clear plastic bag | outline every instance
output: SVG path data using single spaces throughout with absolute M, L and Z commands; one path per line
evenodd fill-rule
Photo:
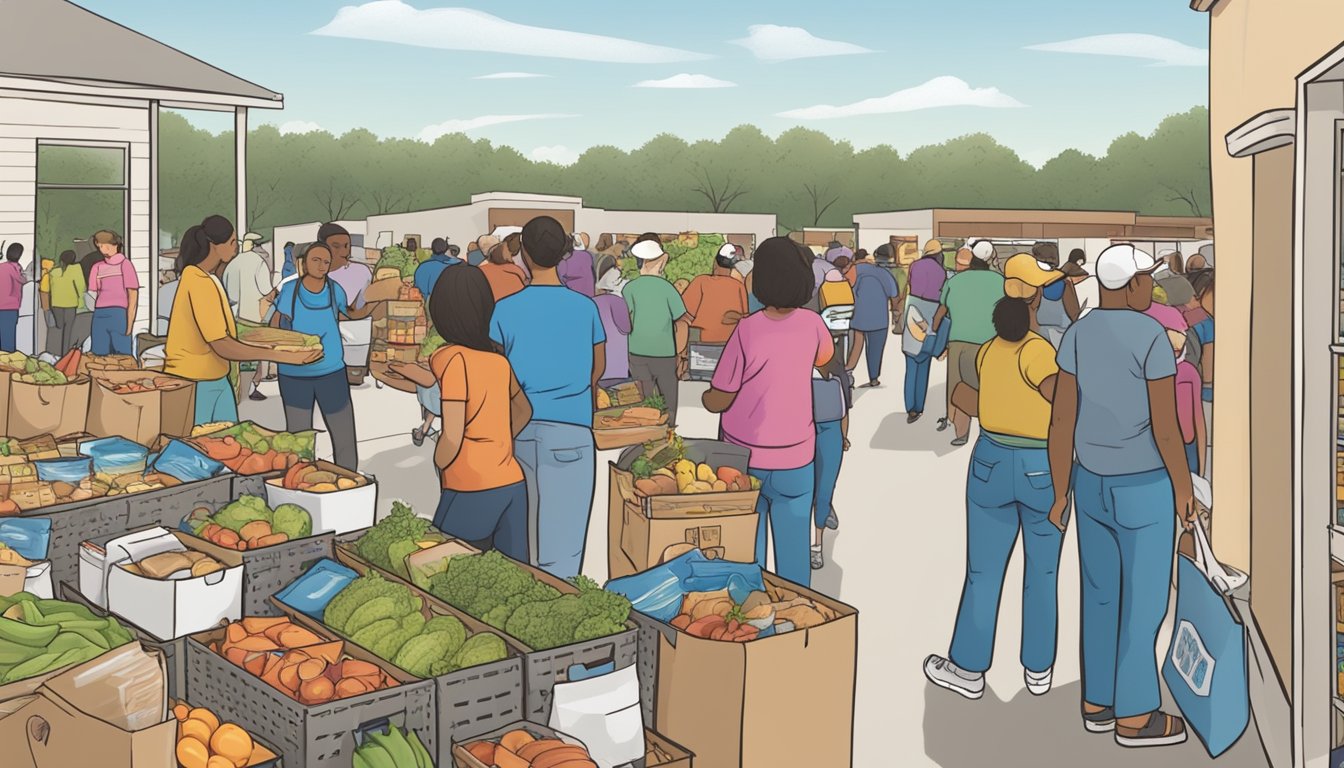
M 93 477 L 93 461 L 86 457 L 71 457 L 42 460 L 34 463 L 39 481 L 47 482 L 60 482 L 76 485 Z
M 342 590 L 358 577 L 355 571 L 330 559 L 322 559 L 296 580 L 276 594 L 275 598 L 282 603 L 312 618 L 321 621 L 327 604 Z
M 93 471 L 97 474 L 105 474 L 114 476 L 132 473 L 142 473 L 147 469 L 148 451 L 144 446 L 122 437 L 115 436 L 84 442 L 79 447 L 79 455 L 91 458 L 93 462 Z

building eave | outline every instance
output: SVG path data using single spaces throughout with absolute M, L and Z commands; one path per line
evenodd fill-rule
M 1210 12 L 1221 0 L 1190 0 L 1190 8 L 1197 12 Z
M 1294 142 L 1296 133 L 1296 114 L 1294 109 L 1285 108 L 1265 111 L 1251 118 L 1227 134 L 1225 140 L 1228 154 L 1235 158 L 1242 158 L 1286 146 Z
M 143 100 L 148 101 L 170 102 L 181 108 L 215 110 L 231 110 L 237 107 L 268 109 L 284 109 L 283 95 L 275 94 L 273 99 L 146 86 L 120 85 L 94 81 L 86 81 L 55 78 L 41 78 L 0 74 L 0 88 L 39 94 L 56 94 Z

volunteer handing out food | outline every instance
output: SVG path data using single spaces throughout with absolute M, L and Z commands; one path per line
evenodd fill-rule
M 236 327 L 223 286 L 215 275 L 221 265 L 225 265 L 237 254 L 238 242 L 233 225 L 225 217 L 215 215 L 187 230 L 183 237 L 178 258 L 182 268 L 165 346 L 165 373 L 196 381 L 195 421 L 197 425 L 221 421 L 237 422 L 238 418 L 234 389 L 229 382 L 230 362 L 267 361 L 283 364 L 301 365 L 319 359 L 322 350 L 285 351 L 247 344 L 238 339 Z
M 287 320 L 291 330 L 321 338 L 321 359 L 295 364 L 282 362 L 279 368 L 279 386 L 285 412 L 287 432 L 300 432 L 312 429 L 314 406 L 320 406 L 325 424 L 332 437 L 334 463 L 351 470 L 358 469 L 358 454 L 352 401 L 344 361 L 344 348 L 339 326 L 340 319 L 361 319 L 371 314 L 376 304 L 371 302 L 358 309 L 351 307 L 345 289 L 329 276 L 333 259 L 332 249 L 321 241 L 306 246 L 298 263 L 300 279 L 283 283 L 275 300 L 271 326 L 280 327 L 281 315 Z

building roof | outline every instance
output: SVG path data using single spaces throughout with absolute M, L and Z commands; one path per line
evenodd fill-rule
M 910 215 L 927 216 L 924 220 L 931 223 L 934 237 L 977 237 L 1021 239 L 1096 238 L 1124 239 L 1203 240 L 1212 238 L 1213 220 L 1206 217 L 1163 217 L 1139 215 L 1131 211 L 1017 210 L 934 208 L 861 214 L 855 214 L 854 219 L 859 226 L 878 227 L 908 225 Z
M 95 85 L 118 89 L 160 89 L 176 92 L 182 100 L 221 103 L 220 97 L 273 102 L 278 109 L 283 103 L 282 95 L 228 73 L 180 51 L 65 0 L 0 0 L 0 29 L 4 29 L 4 40 L 0 47 L 0 75 L 74 85 Z

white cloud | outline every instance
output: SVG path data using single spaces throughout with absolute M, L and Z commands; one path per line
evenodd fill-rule
M 533 161 L 552 163 L 564 166 L 573 165 L 579 158 L 580 152 L 561 145 L 543 146 L 534 148 L 529 156 Z
M 817 38 L 803 28 L 772 25 L 753 25 L 748 28 L 748 37 L 731 41 L 745 48 L 759 59 L 777 61 L 832 56 L 872 53 L 873 51 L 851 43 Z
M 431 143 L 443 135 L 455 133 L 463 133 L 486 127 L 517 122 L 573 117 L 576 115 L 558 114 L 522 114 L 518 115 L 488 115 L 464 119 L 451 119 L 438 124 L 429 125 L 420 131 L 418 138 L 423 141 Z
M 993 87 L 973 88 L 957 77 L 941 76 L 914 87 L 898 91 L 888 96 L 868 99 L 843 106 L 819 105 L 782 112 L 777 116 L 802 120 L 818 120 L 871 115 L 890 114 L 946 107 L 967 106 L 986 108 L 1018 108 L 1026 106 Z
M 480 80 L 495 80 L 518 79 L 547 78 L 551 75 L 522 72 L 499 72 L 480 76 L 473 79 Z
M 1208 65 L 1209 53 L 1207 49 L 1193 47 L 1172 39 L 1148 34 L 1127 33 L 1091 36 L 1064 41 L 1027 46 L 1027 50 L 1063 53 L 1135 58 L 1151 61 L 1153 66 L 1170 66 L 1203 67 Z
M 420 10 L 398 0 L 375 0 L 361 5 L 342 7 L 328 24 L 312 33 L 316 35 L 376 41 L 450 50 L 490 52 L 611 63 L 666 63 L 710 58 L 705 54 L 618 38 L 518 24 L 480 11 L 466 8 L 435 8 Z
M 682 89 L 708 89 L 737 87 L 736 83 L 718 79 L 705 75 L 683 73 L 659 80 L 645 80 L 637 83 L 632 87 L 643 88 Z
M 319 124 L 309 121 L 289 121 L 279 125 L 277 129 L 281 135 L 302 134 L 317 132 L 324 130 Z

